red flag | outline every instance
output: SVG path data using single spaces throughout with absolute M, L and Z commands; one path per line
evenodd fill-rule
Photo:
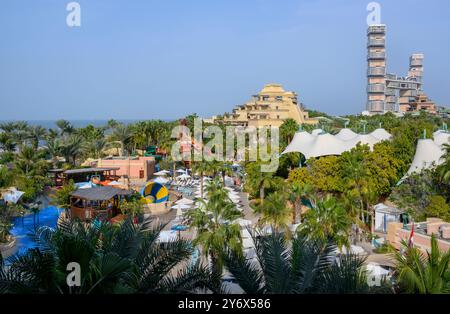
M 408 246 L 411 247 L 413 246 L 414 242 L 414 223 L 413 221 L 412 226 L 409 238 Z

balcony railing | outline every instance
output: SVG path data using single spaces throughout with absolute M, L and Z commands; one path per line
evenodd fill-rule
M 385 40 L 383 39 L 370 39 L 368 42 L 368 46 L 385 46 Z
M 368 59 L 385 59 L 386 57 L 386 53 L 384 52 L 369 52 L 368 57 Z
M 373 93 L 384 93 L 385 89 L 385 85 L 383 84 L 369 84 L 367 87 L 367 91 Z
M 368 110 L 371 111 L 383 111 L 384 109 L 384 101 L 378 100 L 369 100 L 367 104 Z
M 370 67 L 372 68 L 368 68 L 367 74 L 370 76 L 384 76 L 386 73 L 386 68 L 384 67 Z
M 413 59 L 411 60 L 410 61 L 410 65 L 413 66 L 423 66 L 423 60 L 419 59 Z
M 385 33 L 386 29 L 386 26 L 382 25 L 372 25 L 374 26 L 369 26 L 367 30 L 367 34 L 380 34 Z
M 395 89 L 393 89 L 387 88 L 385 92 L 385 95 L 388 96 L 395 96 L 396 94 L 396 93 Z

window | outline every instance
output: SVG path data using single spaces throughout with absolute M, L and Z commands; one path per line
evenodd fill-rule
M 282 96 L 277 96 L 274 98 L 278 101 L 282 101 Z

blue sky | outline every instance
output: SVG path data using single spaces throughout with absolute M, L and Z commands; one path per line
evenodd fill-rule
M 69 0 L 2 0 L 0 10 L 0 97 L 1 119 L 102 119 L 111 118 L 134 119 L 174 119 L 193 112 L 206 116 L 231 111 L 235 105 L 244 103 L 267 83 L 276 82 L 298 93 L 300 100 L 309 108 L 335 114 L 358 113 L 365 107 L 366 65 L 366 6 L 369 1 L 353 0 L 137 0 L 79 0 L 81 7 L 81 28 L 69 28 L 66 24 L 66 6 Z M 409 55 L 417 51 L 425 54 L 424 89 L 437 104 L 450 105 L 450 64 L 448 60 L 450 48 L 450 2 L 446 0 L 396 0 L 379 2 L 382 8 L 381 20 L 388 25 L 387 46 L 389 72 L 406 73 Z

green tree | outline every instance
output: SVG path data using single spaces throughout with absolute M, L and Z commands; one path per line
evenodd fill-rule
M 197 229 L 197 235 L 193 242 L 194 245 L 201 245 L 204 255 L 210 258 L 211 264 L 211 269 L 213 273 L 221 274 L 223 265 L 223 253 L 226 245 L 236 250 L 240 250 L 242 246 L 240 234 L 240 226 L 233 221 L 240 217 L 241 213 L 237 210 L 235 206 L 228 197 L 228 193 L 222 186 L 218 179 L 215 179 L 206 185 L 206 194 L 208 201 L 202 199 L 198 199 L 198 206 L 187 214 L 187 216 L 191 222 L 189 227 Z
M 436 238 L 432 234 L 431 241 L 431 251 L 424 254 L 416 247 L 409 246 L 405 241 L 402 244 L 406 252 L 403 254 L 397 251 L 393 252 L 396 262 L 396 274 L 401 288 L 410 293 L 430 294 L 445 293 L 450 293 L 450 273 L 449 269 L 450 255 L 450 249 L 446 252 L 442 253 L 439 249 Z
M 279 190 L 268 195 L 264 203 L 260 203 L 259 205 L 254 207 L 255 212 L 261 215 L 258 223 L 262 226 L 267 225 L 271 226 L 272 230 L 282 231 L 289 231 L 289 223 L 291 220 L 291 216 L 292 212 L 287 206 L 287 199 L 285 193 L 280 192 Z
M 232 250 L 226 252 L 225 261 L 227 268 L 244 291 L 249 294 L 274 294 L 329 293 L 365 293 L 370 292 L 364 270 L 363 265 L 364 260 L 354 255 L 343 255 L 338 263 L 334 260 L 333 251 L 336 247 L 329 243 L 309 240 L 303 237 L 295 237 L 291 242 L 283 234 L 275 232 L 268 236 L 253 236 L 256 250 L 256 259 L 248 259 Z
M 431 197 L 428 205 L 425 209 L 425 213 L 426 217 L 431 217 L 444 219 L 442 220 L 446 221 L 450 221 L 450 207 L 448 203 L 446 202 L 445 198 L 439 195 L 435 195 Z
M 313 203 L 313 208 L 309 210 L 305 215 L 303 223 L 298 228 L 299 234 L 307 238 L 322 241 L 331 241 L 335 243 L 340 247 L 345 246 L 349 247 L 349 234 L 351 223 L 351 221 L 344 208 L 334 197 L 328 196 L 326 198 Z

